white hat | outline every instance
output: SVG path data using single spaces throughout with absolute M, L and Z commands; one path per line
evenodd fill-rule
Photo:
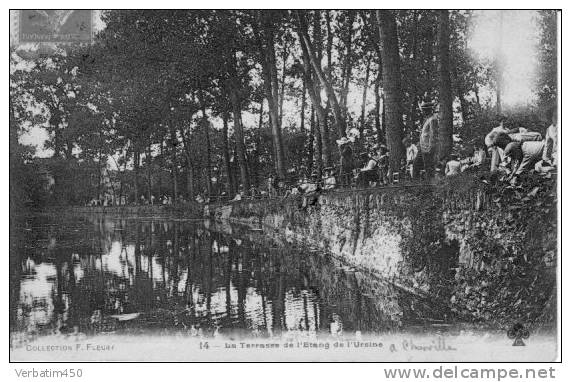
M 360 137 L 360 133 L 358 129 L 354 128 L 352 128 L 348 131 L 347 135 L 351 141 L 351 139 L 354 139 Z

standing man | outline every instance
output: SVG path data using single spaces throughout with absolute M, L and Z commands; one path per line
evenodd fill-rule
M 339 147 L 341 160 L 340 163 L 340 178 L 341 184 L 345 187 L 351 186 L 352 173 L 354 168 L 353 153 L 349 138 L 343 137 L 336 141 Z
M 270 174 L 267 181 L 268 191 L 268 196 L 271 198 L 275 197 L 277 194 L 276 181 L 276 177 L 274 174 Z
M 379 149 L 379 155 L 377 161 L 378 170 L 379 174 L 379 180 L 380 184 L 386 184 L 390 183 L 389 176 L 390 171 L 390 167 L 388 149 L 385 145 L 381 145 Z
M 433 177 L 436 163 L 436 157 L 438 149 L 438 127 L 439 125 L 437 113 L 434 112 L 435 106 L 434 102 L 423 102 L 421 105 L 421 109 L 425 119 L 420 136 L 420 147 L 426 173 L 426 174 L 429 179 Z

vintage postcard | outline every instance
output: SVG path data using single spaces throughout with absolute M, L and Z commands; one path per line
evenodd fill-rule
M 10 152 L 9 353 L 10 362 L 204 362 L 558 362 L 561 356 L 559 287 L 560 124 L 561 12 L 557 10 L 358 9 L 266 10 L 10 10 L 9 137 Z M 481 377 L 476 369 L 450 369 L 451 378 Z M 498 373 L 497 378 L 543 378 L 544 368 L 531 375 Z

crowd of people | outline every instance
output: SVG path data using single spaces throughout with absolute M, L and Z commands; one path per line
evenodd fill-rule
M 536 172 L 548 176 L 556 170 L 557 162 L 557 111 L 552 111 L 552 124 L 547 128 L 544 136 L 539 132 L 516 126 L 507 126 L 507 120 L 505 116 L 498 117 L 496 126 L 484 137 L 464 143 L 460 139 L 456 139 L 451 153 L 445 158 L 439 158 L 439 122 L 436 103 L 426 101 L 420 105 L 424 118 L 424 122 L 416 140 L 413 135 L 408 135 L 402 140 L 407 154 L 398 169 L 391 169 L 389 162 L 389 152 L 385 145 L 374 145 L 371 150 L 354 155 L 354 137 L 344 137 L 337 141 L 340 153 L 340 163 L 337 168 L 331 167 L 323 168 L 321 177 L 318 171 L 299 179 L 288 182 L 271 175 L 268 179 L 266 188 L 245 193 L 242 189 L 232 201 L 255 197 L 284 198 L 300 195 L 305 206 L 314 203 L 319 193 L 339 188 L 361 188 L 375 186 L 384 186 L 404 181 L 423 180 L 432 180 L 447 176 L 454 176 L 465 172 L 488 171 L 501 176 L 512 183 L 516 183 L 520 175 L 526 172 Z
M 435 103 L 426 102 L 421 105 L 421 109 L 425 117 L 425 121 L 422 127 L 419 139 L 417 144 L 413 143 L 413 139 L 407 136 L 403 139 L 403 143 L 406 149 L 406 157 L 405 172 L 410 179 L 431 179 L 436 177 L 457 175 L 466 171 L 476 171 L 484 168 L 487 160 L 486 152 L 482 143 L 476 139 L 466 144 L 461 144 L 457 145 L 460 150 L 453 150 L 451 154 L 444 160 L 439 159 L 438 145 L 439 145 L 438 137 L 439 125 L 438 116 L 435 112 Z
M 421 129 L 418 133 L 405 136 L 402 142 L 405 149 L 405 156 L 398 169 L 390 168 L 388 147 L 382 144 L 373 145 L 370 150 L 355 155 L 354 150 L 363 144 L 355 144 L 357 131 L 352 132 L 338 140 L 340 158 L 339 167 L 327 167 L 313 172 L 308 176 L 304 174 L 299 178 L 293 173 L 286 179 L 280 179 L 275 174 L 268 177 L 265 185 L 258 187 L 253 186 L 246 190 L 240 185 L 234 197 L 224 194 L 214 200 L 236 202 L 246 199 L 299 197 L 304 207 L 315 203 L 319 194 L 336 189 L 345 189 L 384 186 L 405 181 L 426 181 L 448 176 L 454 176 L 465 172 L 488 171 L 514 184 L 518 182 L 519 177 L 524 173 L 535 172 L 549 177 L 557 169 L 558 123 L 556 110 L 552 111 L 551 125 L 545 130 L 545 134 L 517 126 L 511 126 L 505 116 L 498 117 L 496 126 L 484 137 L 464 143 L 461 139 L 454 139 L 453 151 L 445 158 L 439 157 L 439 121 L 436 104 L 432 102 L 425 102 L 420 105 L 424 119 Z M 149 200 L 142 194 L 138 203 L 145 205 L 171 205 L 175 202 L 169 195 L 162 195 L 156 201 L 154 195 Z M 212 201 L 206 194 L 202 193 L 193 198 L 195 202 L 202 204 Z M 88 205 L 107 205 L 107 202 L 95 200 Z
M 491 160 L 491 166 L 490 170 L 493 172 L 503 172 L 512 183 L 516 183 L 519 176 L 524 173 L 532 171 L 543 174 L 549 174 L 555 170 L 557 166 L 557 112 L 552 112 L 552 124 L 546 129 L 545 138 L 540 133 L 531 131 L 521 127 L 511 128 L 504 126 L 504 120 L 486 136 L 485 141 L 489 149 Z
M 498 116 L 497 125 L 482 139 L 475 139 L 467 143 L 457 142 L 451 154 L 443 160 L 438 159 L 438 136 L 439 126 L 438 117 L 435 111 L 435 104 L 427 102 L 421 105 L 425 120 L 417 143 L 413 143 L 412 138 L 407 136 L 403 140 L 406 150 L 406 174 L 411 179 L 429 179 L 441 176 L 453 176 L 468 171 L 488 170 L 492 173 L 501 175 L 507 180 L 515 184 L 522 173 L 533 172 L 550 176 L 557 168 L 557 110 L 551 110 L 551 125 L 546 129 L 545 136 L 536 131 L 531 131 L 526 128 L 517 126 L 506 126 L 507 120 L 506 116 Z

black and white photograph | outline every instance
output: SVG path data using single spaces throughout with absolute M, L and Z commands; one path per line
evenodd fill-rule
M 561 362 L 561 53 L 561 9 L 238 9 L 234 9 L 10 10 L 9 83 L 9 279 L 9 356 L 14 379 L 39 377 L 16 363 L 57 362 L 437 362 L 540 362 Z M 420 369 L 428 374 L 402 374 L 406 367 L 386 369 L 377 380 L 438 378 L 516 380 L 555 379 L 550 363 L 521 369 L 495 369 L 492 378 L 476 367 Z M 81 379 L 83 370 L 62 368 L 43 378 Z

